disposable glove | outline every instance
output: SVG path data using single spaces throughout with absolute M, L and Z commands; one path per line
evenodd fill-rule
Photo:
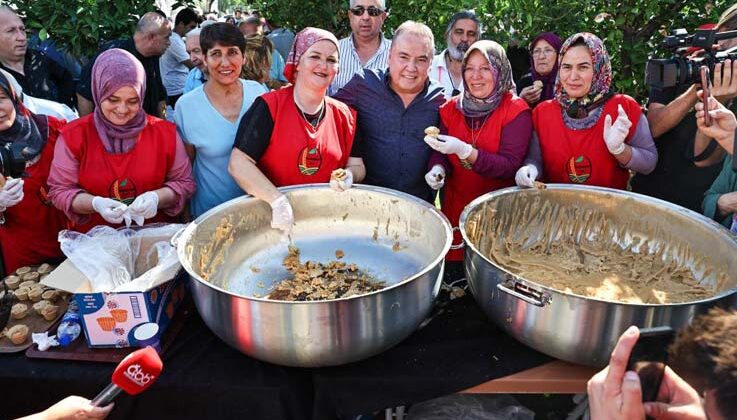
M 6 182 L 0 191 L 0 211 L 4 211 L 8 208 L 16 205 L 22 201 L 24 197 L 24 190 L 23 192 L 24 181 L 19 178 L 15 178 Z
M 613 125 L 611 115 L 606 115 L 605 120 L 603 135 L 606 145 L 610 153 L 614 155 L 620 155 L 625 149 L 625 141 L 632 123 L 620 104 L 618 107 L 618 115 L 616 120 Z
M 116 224 L 122 223 L 124 219 L 124 214 L 129 206 L 121 202 L 108 198 L 97 196 L 95 196 L 92 201 L 92 206 L 95 211 L 100 214 L 103 219 L 109 223 Z
M 330 187 L 334 190 L 340 192 L 344 191 L 351 188 L 353 183 L 353 175 L 351 169 L 338 169 L 331 172 Z
M 138 196 L 128 208 L 124 217 L 128 226 L 132 220 L 139 226 L 143 226 L 145 220 L 153 217 L 157 214 L 159 201 L 158 195 L 152 191 L 148 191 Z
M 425 136 L 424 141 L 432 148 L 437 151 L 447 155 L 450 154 L 456 154 L 461 159 L 467 159 L 471 154 L 473 150 L 473 146 L 455 137 L 447 135 L 438 135 L 437 138 L 430 136 Z
M 272 210 L 272 216 L 271 227 L 277 229 L 283 230 L 285 234 L 290 235 L 294 221 L 293 211 L 290 203 L 285 195 L 280 195 L 270 203 Z
M 427 184 L 434 190 L 438 190 L 444 186 L 445 179 L 446 175 L 444 168 L 440 165 L 434 165 L 431 170 L 426 173 L 425 178 Z
M 535 186 L 534 183 L 537 178 L 539 174 L 537 168 L 531 164 L 520 167 L 516 173 L 515 178 L 515 182 L 517 186 L 522 187 L 532 188 Z

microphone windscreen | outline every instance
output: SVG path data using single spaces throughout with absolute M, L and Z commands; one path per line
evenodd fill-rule
M 119 387 L 128 394 L 135 395 L 144 391 L 153 384 L 160 374 L 163 368 L 163 363 L 155 349 L 149 346 L 130 354 L 119 363 L 112 376 L 112 383 Z

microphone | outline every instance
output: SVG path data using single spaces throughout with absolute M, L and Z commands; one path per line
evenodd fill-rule
M 163 363 L 155 349 L 151 345 L 127 355 L 117 366 L 112 376 L 111 383 L 91 401 L 91 405 L 98 407 L 102 407 L 108 405 L 123 391 L 130 395 L 136 395 L 144 391 L 153 384 L 160 374 L 163 368 Z

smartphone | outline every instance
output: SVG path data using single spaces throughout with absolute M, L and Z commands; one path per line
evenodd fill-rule
M 711 84 L 710 71 L 708 66 L 702 66 L 700 69 L 702 92 L 703 90 L 703 100 L 705 113 L 704 118 L 704 122 L 705 126 L 711 126 L 712 120 L 710 113 L 708 111 L 708 99 L 711 95 Z
M 640 335 L 638 340 L 631 353 L 627 366 L 627 371 L 635 371 L 640 378 L 642 393 L 642 402 L 655 401 L 661 384 L 668 356 L 667 352 L 668 348 L 675 338 L 675 331 L 669 327 L 656 327 L 652 328 L 644 328 L 640 329 Z

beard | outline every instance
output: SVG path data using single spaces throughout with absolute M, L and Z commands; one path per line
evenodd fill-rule
M 466 53 L 470 46 L 467 42 L 461 42 L 454 46 L 450 40 L 448 40 L 447 45 L 447 50 L 449 55 L 452 60 L 457 61 L 461 61 Z

